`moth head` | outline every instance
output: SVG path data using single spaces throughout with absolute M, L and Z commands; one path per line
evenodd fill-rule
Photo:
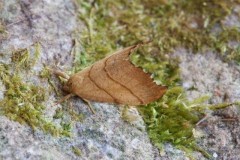
M 74 93 L 75 90 L 78 89 L 79 85 L 80 87 L 83 80 L 83 77 L 78 76 L 74 75 L 73 76 L 72 75 L 64 86 L 63 89 L 65 92 L 72 93 Z
M 63 89 L 65 92 L 72 93 L 72 92 L 74 88 L 74 84 L 75 78 L 74 77 L 70 77 L 66 84 L 64 85 Z
M 63 90 L 66 92 L 71 93 L 72 87 L 72 82 L 68 80 L 66 84 L 63 86 Z

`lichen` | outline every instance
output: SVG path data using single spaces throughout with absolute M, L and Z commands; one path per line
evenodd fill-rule
M 111 53 L 117 49 L 129 46 L 137 43 L 141 41 L 152 40 L 150 44 L 140 49 L 131 56 L 131 61 L 137 66 L 142 67 L 144 71 L 152 73 L 155 82 L 160 85 L 166 85 L 169 89 L 162 99 L 145 106 L 140 107 L 139 109 L 145 121 L 150 138 L 155 145 L 160 148 L 163 143 L 169 142 L 186 151 L 193 150 L 201 151 L 205 156 L 209 155 L 196 145 L 192 131 L 197 121 L 201 119 L 205 109 L 210 108 L 227 107 L 229 104 L 207 106 L 202 101 L 207 99 L 204 96 L 191 102 L 185 97 L 185 92 L 181 86 L 181 80 L 179 74 L 178 60 L 171 57 L 171 53 L 177 48 L 182 47 L 192 51 L 193 53 L 202 52 L 209 50 L 219 54 L 224 61 L 240 63 L 240 46 L 235 47 L 231 46 L 229 42 L 240 42 L 240 37 L 239 28 L 233 26 L 229 27 L 225 26 L 223 22 L 228 15 L 233 14 L 233 9 L 235 5 L 240 5 L 239 1 L 220 0 L 216 1 L 194 0 L 173 0 L 169 1 L 165 0 L 143 0 L 127 1 L 117 0 L 113 1 L 109 0 L 97 0 L 90 3 L 88 0 L 76 0 L 76 4 L 79 5 L 79 19 L 85 24 L 86 28 L 82 31 L 78 41 L 83 43 L 81 52 L 75 52 L 75 60 L 73 72 L 76 72 Z

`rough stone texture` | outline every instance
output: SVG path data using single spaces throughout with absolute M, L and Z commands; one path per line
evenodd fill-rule
M 87 159 L 130 159 L 153 159 L 152 147 L 148 140 L 147 135 L 141 128 L 134 127 L 128 123 L 123 122 L 121 118 L 117 113 L 118 111 L 116 107 L 103 104 L 94 104 L 95 108 L 98 113 L 97 115 L 92 115 L 85 119 L 83 123 L 76 123 L 74 129 L 74 136 L 71 138 L 59 138 L 46 135 L 41 132 L 32 133 L 32 130 L 27 126 L 20 125 L 19 123 L 10 121 L 6 117 L 2 116 L 0 118 L 0 136 L 1 140 L 0 145 L 0 154 L 3 159 Z M 72 146 L 78 147 L 82 151 L 81 157 L 78 157 L 73 154 L 71 150 Z M 85 107 L 80 104 L 75 100 L 76 105 L 78 106 Z
M 180 65 L 183 82 L 183 86 L 187 89 L 193 86 L 197 89 L 196 90 L 187 92 L 189 98 L 194 98 L 198 97 L 202 95 L 211 94 L 212 96 L 209 102 L 215 104 L 223 102 L 229 102 L 240 101 L 240 67 L 233 64 L 224 63 L 215 53 L 195 54 L 189 53 L 185 50 L 182 49 L 175 53 L 180 59 L 181 63 Z M 206 134 L 199 140 L 199 144 L 213 155 L 218 159 L 240 159 L 240 124 L 239 107 L 233 106 L 228 108 L 216 111 L 208 115 L 205 121 L 200 124 L 197 129 L 201 129 Z
M 72 98 L 72 107 L 75 107 L 79 113 L 83 113 L 86 117 L 82 122 L 75 122 L 73 129 L 73 137 L 69 138 L 61 137 L 53 137 L 49 134 L 45 134 L 41 131 L 33 131 L 29 126 L 21 125 L 17 122 L 11 121 L 3 115 L 0 115 L 0 159 L 56 159 L 84 159 L 88 160 L 103 159 L 126 159 L 151 160 L 154 156 L 152 149 L 152 145 L 144 128 L 143 122 L 140 117 L 137 124 L 133 126 L 129 123 L 124 122 L 117 107 L 110 105 L 98 103 L 93 104 L 94 108 L 97 112 L 97 115 L 92 115 L 82 101 L 78 98 Z M 12 0 L 0 1 L 0 19 L 6 27 L 7 36 L 0 36 L 0 54 L 1 52 L 0 62 L 10 63 L 11 51 L 23 48 L 34 48 L 30 46 L 36 42 L 40 42 L 42 47 L 40 59 L 31 73 L 21 75 L 29 82 L 39 85 L 46 86 L 47 82 L 40 80 L 38 76 L 33 75 L 43 68 L 43 64 L 61 67 L 63 66 L 68 68 L 71 66 L 73 58 L 71 54 L 71 50 L 73 45 L 72 38 L 72 34 L 79 25 L 77 23 L 74 6 L 70 0 L 41 0 L 37 1 L 27 0 L 22 0 L 18 1 Z M 49 99 L 46 103 L 46 116 L 51 120 L 56 108 L 61 106 L 52 107 L 53 103 L 60 98 L 51 94 Z M 81 150 L 81 156 L 79 157 L 74 154 L 72 150 L 73 145 Z M 4 87 L 1 83 L 0 98 L 3 98 Z
M 33 132 L 29 126 L 21 125 L 17 122 L 12 121 L 0 114 L 0 159 L 87 159 L 102 159 L 106 160 L 111 159 L 127 159 L 146 160 L 159 159 L 163 160 L 188 159 L 182 152 L 167 144 L 165 146 L 165 152 L 160 155 L 150 142 L 144 128 L 141 118 L 134 126 L 128 123 L 124 122 L 120 116 L 119 109 L 115 106 L 98 103 L 93 104 L 97 114 L 93 116 L 79 98 L 72 98 L 72 103 L 79 113 L 83 113 L 86 117 L 82 123 L 78 122 L 73 125 L 73 138 L 53 137 L 40 131 Z M 11 0 L 0 1 L 0 20 L 5 24 L 8 35 L 4 36 L 0 36 L 0 62 L 10 63 L 11 51 L 21 48 L 28 48 L 36 42 L 40 42 L 42 47 L 40 60 L 34 68 L 34 72 L 43 69 L 43 64 L 70 67 L 72 63 L 71 49 L 73 45 L 72 40 L 72 34 L 78 25 L 75 16 L 74 6 L 70 0 L 21 0 L 19 1 Z M 240 72 L 238 66 L 222 62 L 220 58 L 214 53 L 197 54 L 192 54 L 182 48 L 175 52 L 175 56 L 179 57 L 181 61 L 180 67 L 182 71 L 183 86 L 187 89 L 193 86 L 198 89 L 193 91 L 188 91 L 189 98 L 193 98 L 208 94 L 214 95 L 211 99 L 210 103 L 217 103 L 225 101 L 229 101 L 240 100 Z M 197 129 L 204 131 L 205 135 L 199 140 L 199 144 L 213 155 L 217 159 L 240 159 L 240 139 L 239 112 L 236 106 L 211 113 L 206 120 Z M 56 108 L 52 107 L 53 102 L 59 98 L 51 95 L 47 103 L 46 116 L 51 118 L 54 113 Z M 239 22 L 234 15 L 230 15 L 225 22 L 226 26 L 239 25 Z M 26 76 L 28 80 L 37 84 L 40 83 L 39 78 L 31 74 Z M 78 147 L 82 153 L 78 158 L 72 151 L 72 146 Z M 3 98 L 4 87 L 0 82 L 0 99 Z M 204 159 L 199 153 L 194 154 L 195 159 Z M 46 86 L 47 81 L 40 84 Z
M 240 101 L 240 66 L 231 62 L 223 62 L 223 61 L 219 53 L 210 52 L 194 54 L 187 50 L 182 48 L 179 48 L 174 52 L 173 57 L 178 57 L 180 61 L 180 65 L 182 85 L 187 91 L 187 95 L 189 99 L 194 99 L 206 95 L 212 96 L 208 103 L 212 104 L 216 104 L 224 102 L 233 102 Z M 209 152 L 213 159 L 224 159 L 236 160 L 240 159 L 240 135 L 239 137 L 240 129 L 240 112 L 239 107 L 233 106 L 228 108 L 209 113 L 204 121 L 200 125 L 196 127 L 197 132 L 202 133 L 203 136 L 198 138 L 198 144 L 204 149 Z M 235 6 L 233 13 L 225 18 L 222 22 L 226 27 L 239 27 L 239 18 L 237 15 L 240 11 L 240 6 Z M 187 157 L 181 157 L 182 155 L 181 151 L 175 149 L 170 145 L 165 145 L 167 155 L 162 156 L 158 155 L 156 159 L 164 159 L 168 160 L 173 159 L 187 159 Z M 228 45 L 234 48 L 239 47 L 239 42 L 230 41 Z M 200 154 L 195 152 L 191 155 L 196 159 L 206 159 Z M 174 157 L 178 153 L 180 153 L 178 157 Z M 217 28 L 212 32 L 217 32 Z M 191 90 L 191 88 L 195 88 L 195 90 Z
M 205 94 L 212 95 L 211 103 L 220 103 L 226 101 L 232 102 L 238 100 L 240 95 L 240 78 L 239 80 L 240 75 L 238 67 L 231 64 L 225 63 L 215 54 L 210 52 L 203 54 L 195 54 L 189 53 L 185 50 L 179 50 L 178 53 L 181 63 L 180 65 L 183 82 L 183 86 L 187 89 L 193 87 L 198 89 L 192 91 L 188 91 L 189 97 L 194 98 L 200 97 L 200 96 Z
M 5 39 L 1 40 L 1 45 L 0 52 L 3 53 L 9 52 L 15 49 L 22 48 L 26 48 L 35 43 L 39 41 L 42 45 L 43 51 L 41 55 L 41 63 L 69 65 L 71 61 L 72 56 L 69 56 L 71 50 L 72 44 L 72 39 L 71 35 L 76 26 L 76 17 L 72 12 L 74 11 L 74 7 L 72 3 L 66 0 L 54 1 L 30 1 L 25 0 L 17 2 L 12 0 L 0 2 L 2 3 L 1 18 L 5 25 L 8 33 L 8 35 Z

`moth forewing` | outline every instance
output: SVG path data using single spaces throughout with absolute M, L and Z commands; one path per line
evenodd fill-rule
M 81 71 L 71 76 L 65 86 L 65 90 L 80 97 L 84 99 L 102 102 L 115 103 L 119 104 L 132 105 L 138 105 L 145 104 L 149 103 L 158 99 L 165 93 L 167 89 L 166 87 L 157 85 L 151 78 L 150 74 L 146 73 L 140 68 L 135 66 L 131 63 L 129 59 L 129 55 L 140 46 L 143 44 L 136 44 L 138 45 L 131 46 L 118 51 L 97 62 Z

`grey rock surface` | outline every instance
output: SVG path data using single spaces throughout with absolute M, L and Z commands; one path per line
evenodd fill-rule
M 143 160 L 162 159 L 167 160 L 184 159 L 188 159 L 181 151 L 176 149 L 169 144 L 165 144 L 165 153 L 160 155 L 150 142 L 142 121 L 141 116 L 135 126 L 125 122 L 121 117 L 119 109 L 115 106 L 101 103 L 93 103 L 93 106 L 97 113 L 95 116 L 91 114 L 84 103 L 78 98 L 72 98 L 72 105 L 79 113 L 83 113 L 86 117 L 83 121 L 74 123 L 73 128 L 73 135 L 71 138 L 61 137 L 54 137 L 39 130 L 34 132 L 29 126 L 20 124 L 10 120 L 3 115 L 0 115 L 0 159 L 19 159 L 23 160 L 28 159 L 51 159 L 55 160 L 64 159 L 82 159 L 91 160 L 100 159 L 104 160 L 117 159 Z M 7 35 L 0 38 L 0 51 L 3 55 L 0 58 L 0 62 L 10 63 L 11 55 L 11 51 L 21 48 L 28 48 L 36 42 L 40 42 L 42 47 L 40 59 L 33 69 L 36 73 L 43 68 L 43 64 L 61 67 L 70 68 L 73 60 L 71 53 L 73 42 L 72 34 L 79 25 L 76 20 L 74 4 L 69 0 L 40 0 L 36 1 L 28 0 L 6 0 L 0 2 L 0 19 L 6 27 Z M 197 54 L 192 54 L 182 48 L 175 52 L 175 56 L 179 57 L 181 61 L 180 65 L 183 83 L 183 86 L 187 89 L 194 86 L 197 90 L 187 92 L 189 98 L 195 98 L 207 94 L 211 94 L 212 96 L 210 103 L 217 103 L 225 101 L 231 102 L 239 99 L 240 95 L 240 71 L 238 67 L 233 64 L 224 63 L 215 53 Z M 233 106 L 229 108 L 214 112 L 197 128 L 206 134 L 199 141 L 199 145 L 211 153 L 217 159 L 240 159 L 240 138 L 239 109 Z M 46 103 L 46 117 L 51 119 L 57 108 L 62 106 L 60 105 L 52 108 L 52 104 L 60 98 L 52 94 Z M 36 75 L 23 73 L 27 80 L 48 87 L 47 82 L 42 82 Z M 226 24 L 232 25 L 240 22 L 232 15 L 226 19 Z M 81 150 L 81 157 L 75 155 L 72 150 L 73 145 Z M 5 88 L 0 81 L 0 99 L 2 99 Z M 204 159 L 199 153 L 195 154 L 196 159 Z
M 215 104 L 225 102 L 231 102 L 240 101 L 240 68 L 234 64 L 224 63 L 217 54 L 211 53 L 211 52 L 203 54 L 196 54 L 188 53 L 185 49 L 180 49 L 176 54 L 180 59 L 181 63 L 180 65 L 183 82 L 183 86 L 187 89 L 193 87 L 197 90 L 189 91 L 187 93 L 189 98 L 193 99 L 203 95 L 211 95 L 210 103 Z M 212 113 L 207 116 L 206 120 L 199 125 L 197 129 L 201 130 L 205 133 L 204 136 L 199 139 L 199 143 L 202 147 L 208 151 L 217 159 L 240 159 L 240 135 L 239 137 L 240 129 L 240 122 L 239 124 L 240 116 L 239 107 L 233 106 L 228 108 L 219 110 Z
M 23 160 L 28 159 L 51 159 L 55 160 L 64 159 L 84 159 L 88 160 L 105 159 L 126 159 L 151 160 L 154 156 L 152 144 L 150 142 L 142 121 L 140 117 L 139 124 L 134 126 L 123 121 L 117 106 L 98 103 L 94 103 L 93 106 L 97 113 L 96 115 L 91 114 L 80 98 L 72 98 L 72 105 L 79 113 L 83 113 L 86 118 L 81 122 L 74 123 L 73 128 L 73 135 L 71 138 L 61 137 L 54 137 L 39 130 L 34 132 L 28 125 L 22 125 L 17 122 L 12 121 L 3 115 L 0 115 L 0 159 L 19 159 Z M 0 1 L 1 6 L 0 19 L 6 25 L 7 36 L 0 38 L 0 53 L 4 53 L 0 60 L 3 63 L 11 63 L 11 51 L 23 48 L 33 48 L 30 46 L 39 41 L 42 47 L 41 52 L 40 59 L 34 67 L 32 72 L 27 73 L 22 73 L 25 80 L 29 82 L 47 87 L 47 81 L 43 82 L 39 77 L 34 74 L 42 69 L 44 64 L 46 65 L 70 68 L 73 58 L 71 51 L 73 45 L 72 34 L 78 26 L 74 13 L 75 8 L 71 0 L 59 0 L 55 1 L 43 0 L 38 1 L 24 0 L 17 1 L 13 0 Z M 54 102 L 60 98 L 50 94 L 50 97 L 46 103 L 46 117 L 52 119 L 56 109 L 62 106 L 60 105 L 52 107 Z M 78 148 L 81 152 L 81 156 L 78 156 L 73 153 L 72 147 Z M 4 87 L 0 82 L 1 86 L 0 97 L 3 98 Z

